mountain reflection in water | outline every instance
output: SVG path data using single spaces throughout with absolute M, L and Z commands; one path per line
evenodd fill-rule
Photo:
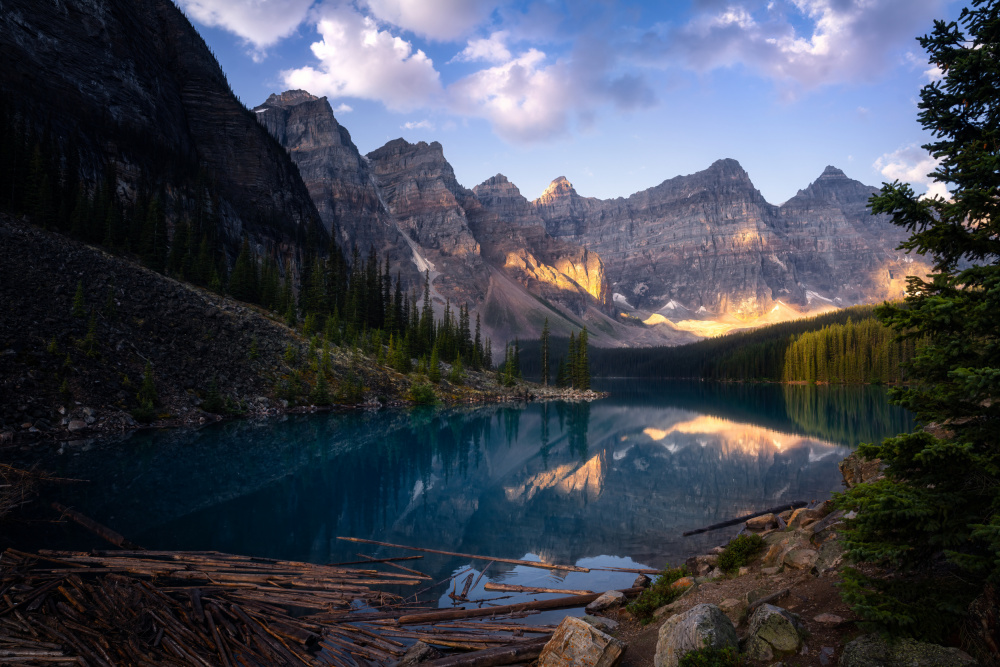
M 264 422 L 236 422 L 198 431 L 135 435 L 119 443 L 70 450 L 45 465 L 61 476 L 91 480 L 89 484 L 58 487 L 52 497 L 85 513 L 150 549 L 207 549 L 314 562 L 355 561 L 359 551 L 374 555 L 376 548 L 337 540 L 336 536 L 352 536 L 458 552 L 566 563 L 580 562 L 661 567 L 728 540 L 734 528 L 683 538 L 682 532 L 786 501 L 824 499 L 842 487 L 837 464 L 860 439 L 875 439 L 911 428 L 907 414 L 887 404 L 883 390 L 869 387 L 795 387 L 621 381 L 603 383 L 613 397 L 590 404 L 553 403 L 462 409 L 311 415 Z M 427 555 L 418 568 L 440 579 L 468 560 Z M 524 583 L 512 567 L 491 567 L 491 577 L 506 576 Z M 379 549 L 377 555 L 409 555 L 397 550 Z

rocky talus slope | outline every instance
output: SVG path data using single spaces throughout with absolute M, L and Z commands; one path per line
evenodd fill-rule
M 292 90 L 270 96 L 265 102 L 254 109 L 258 119 L 278 142 L 288 149 L 327 229 L 336 239 L 346 256 L 350 256 L 352 247 L 357 247 L 364 256 L 373 247 L 381 258 L 388 258 L 407 284 L 413 285 L 421 278 L 413 260 L 413 252 L 399 230 L 393 217 L 382 203 L 368 159 L 361 155 L 346 128 L 338 122 L 327 99 L 316 97 L 303 90 Z
M 310 404 L 309 391 L 318 380 L 315 365 L 307 358 L 309 341 L 263 310 L 163 276 L 126 259 L 0 214 L 0 301 L 5 315 L 0 319 L 0 446 L 16 440 L 71 437 L 125 430 L 139 426 L 131 414 L 136 407 L 146 365 L 150 365 L 158 399 L 155 422 L 161 424 L 197 424 L 217 417 L 204 411 L 214 388 L 228 408 L 243 414 L 272 414 Z M 408 391 L 415 380 L 378 364 L 375 360 L 348 349 L 331 347 L 329 389 L 332 399 L 374 405 L 408 400 Z M 467 381 L 459 387 L 443 381 L 435 390 L 440 399 L 452 403 L 521 399 L 541 389 L 530 387 L 498 388 L 492 373 L 467 372 Z M 299 388 L 298 398 L 289 406 L 286 393 L 289 383 Z M 78 285 L 82 293 L 82 303 L 76 305 Z

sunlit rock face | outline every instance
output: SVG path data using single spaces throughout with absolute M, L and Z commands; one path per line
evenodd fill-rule
M 529 289 L 551 301 L 565 305 L 578 314 L 593 305 L 608 310 L 610 297 L 604 264 L 597 253 L 562 239 L 557 239 L 546 233 L 542 219 L 533 213 L 530 203 L 505 176 L 499 174 L 474 187 L 473 191 L 480 205 L 470 211 L 470 222 L 483 247 L 484 256 L 504 268 L 509 275 Z
M 373 247 L 382 259 L 388 256 L 392 265 L 404 273 L 408 283 L 415 281 L 417 272 L 409 249 L 390 214 L 382 205 L 367 162 L 360 154 L 347 129 L 338 122 L 326 98 L 315 96 L 303 90 L 292 90 L 273 94 L 262 104 L 254 109 L 258 119 L 287 150 L 296 164 L 327 230 L 332 233 L 348 258 L 354 246 L 364 255 Z
M 702 172 L 674 178 L 629 197 L 606 200 L 581 197 L 566 178 L 559 176 L 531 206 L 551 235 L 575 241 L 601 255 L 613 290 L 623 295 L 633 307 L 655 310 L 673 301 L 693 310 L 704 307 L 710 312 L 748 320 L 771 312 L 778 301 L 809 307 L 816 298 L 841 306 L 900 296 L 907 272 L 921 272 L 909 259 L 894 249 L 906 235 L 883 217 L 868 216 L 867 200 L 876 189 L 847 178 L 841 171 L 831 167 L 814 183 L 780 207 L 767 203 L 736 160 L 719 160 Z
M 909 235 L 906 231 L 892 224 L 886 215 L 871 216 L 867 207 L 868 199 L 879 190 L 850 179 L 841 170 L 828 166 L 819 178 L 781 206 L 774 227 L 783 239 L 782 256 L 793 266 L 799 281 L 819 294 L 839 297 L 848 302 L 871 301 L 903 297 L 905 289 L 905 277 L 909 274 L 921 274 L 926 269 L 922 258 L 905 254 L 896 248 Z

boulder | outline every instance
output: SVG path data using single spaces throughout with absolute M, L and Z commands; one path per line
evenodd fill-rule
M 395 667 L 410 667 L 426 661 L 434 660 L 441 657 L 440 652 L 422 641 L 418 641 L 408 649 L 399 661 L 395 663 Z
M 782 562 L 788 566 L 797 569 L 809 570 L 816 564 L 819 554 L 815 549 L 801 548 L 796 548 L 787 552 L 784 556 Z
M 671 584 L 670 588 L 674 590 L 685 591 L 695 585 L 695 581 L 694 578 L 689 576 L 690 577 L 683 577 L 677 580 Z
M 709 604 L 700 604 L 685 612 L 671 617 L 660 627 L 654 660 L 654 667 L 676 667 L 680 659 L 689 652 L 706 647 L 721 649 L 728 647 L 738 648 L 738 639 L 732 622 L 719 607 Z
M 969 655 L 956 648 L 948 647 L 907 639 L 900 640 L 891 643 L 876 634 L 859 637 L 846 645 L 839 661 L 840 667 L 968 667 L 978 664 Z
M 792 514 L 787 523 L 790 528 L 797 528 L 802 527 L 820 519 L 823 517 L 823 512 L 819 509 L 797 508 Z
M 801 645 L 800 622 L 796 615 L 782 608 L 768 604 L 763 604 L 754 612 L 749 621 L 749 630 L 742 650 L 749 658 L 757 660 L 769 660 L 776 655 L 791 654 L 797 651 Z
M 566 617 L 546 644 L 537 662 L 538 667 L 612 667 L 620 662 L 625 649 L 625 644 L 601 631 L 579 618 L 573 617 Z
M 845 550 L 838 540 L 828 540 L 820 547 L 815 564 L 816 570 L 821 573 L 837 569 L 843 561 Z
M 829 613 L 823 613 L 814 617 L 814 621 L 827 625 L 837 625 L 844 623 L 845 619 L 837 615 Z
M 856 451 L 837 464 L 842 475 L 845 485 L 850 488 L 860 483 L 868 483 L 883 478 L 881 461 L 878 459 L 863 459 Z
M 75 432 L 85 430 L 87 427 L 87 423 L 83 420 L 74 419 L 69 422 L 68 427 L 68 431 Z
M 611 633 L 617 630 L 619 626 L 618 622 L 609 618 L 589 615 L 584 615 L 580 619 L 601 631 L 607 633 Z
M 586 606 L 585 610 L 589 614 L 612 609 L 616 609 L 623 605 L 626 599 L 625 595 L 620 591 L 615 590 L 605 592 Z
M 637 576 L 632 585 L 633 588 L 648 588 L 652 581 L 647 575 L 641 574 Z
M 774 514 L 767 514 L 750 519 L 746 521 L 746 528 L 754 533 L 766 530 L 777 528 L 778 524 Z

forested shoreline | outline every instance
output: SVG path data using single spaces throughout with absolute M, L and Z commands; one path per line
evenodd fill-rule
M 592 377 L 672 378 L 723 381 L 796 382 L 842 384 L 891 384 L 907 382 L 906 365 L 914 356 L 916 344 L 913 340 L 899 341 L 894 333 L 880 323 L 876 315 L 877 306 L 861 305 L 809 318 L 786 322 L 674 347 L 630 348 L 589 348 L 589 360 Z M 538 341 L 522 342 L 521 357 L 522 370 L 526 377 L 533 378 L 542 375 Z M 553 339 L 553 346 L 563 346 L 564 341 Z

